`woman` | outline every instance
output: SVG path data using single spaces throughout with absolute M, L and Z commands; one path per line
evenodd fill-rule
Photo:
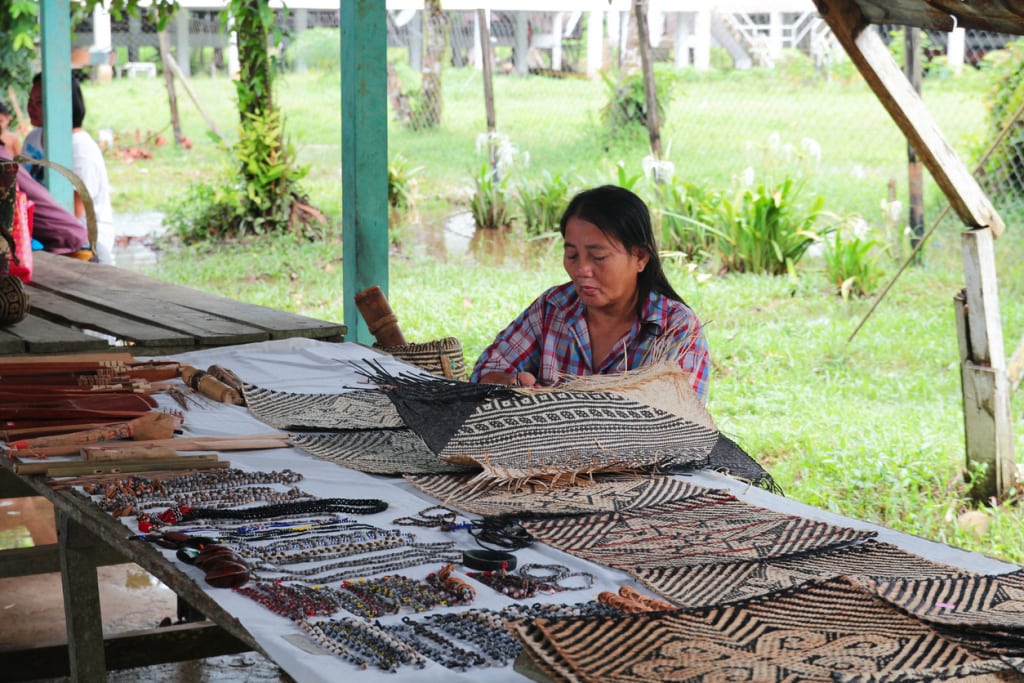
M 560 230 L 564 240 L 563 265 L 571 281 L 548 289 L 512 322 L 480 356 L 470 379 L 486 383 L 528 386 L 555 384 L 567 375 L 607 374 L 625 371 L 660 360 L 674 359 L 689 376 L 697 396 L 707 402 L 709 360 L 707 343 L 697 317 L 670 285 L 661 266 L 647 205 L 637 195 L 621 187 L 607 185 L 583 191 L 573 198 L 561 219 Z
M 110 184 L 102 151 L 92 137 L 82 126 L 86 111 L 85 102 L 78 81 L 72 76 L 71 85 L 72 133 L 71 139 L 73 171 L 83 182 L 92 201 L 97 225 L 97 241 L 94 245 L 97 262 L 115 265 L 114 247 L 115 237 Z M 35 158 L 42 158 L 42 89 L 41 74 L 37 73 L 32 83 L 27 108 L 31 122 L 36 128 L 26 137 L 25 150 L 28 156 L 36 154 Z M 76 190 L 74 197 L 74 214 L 84 225 L 86 220 L 85 203 Z

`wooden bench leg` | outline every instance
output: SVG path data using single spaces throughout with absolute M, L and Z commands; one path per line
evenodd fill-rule
M 97 569 L 95 558 L 91 548 L 97 541 L 94 536 L 64 513 L 57 509 L 55 513 L 57 527 L 61 575 L 67 634 L 69 665 L 72 682 L 106 680 L 106 672 Z

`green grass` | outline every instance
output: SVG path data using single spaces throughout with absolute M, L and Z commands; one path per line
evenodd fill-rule
M 820 262 L 810 257 L 801 264 L 796 279 L 739 274 L 699 281 L 679 265 L 669 265 L 671 279 L 706 324 L 713 361 L 709 407 L 719 426 L 772 472 L 789 497 L 839 513 L 1024 564 L 1024 531 L 1016 501 L 983 507 L 990 520 L 989 531 L 979 538 L 957 528 L 956 517 L 971 507 L 963 487 L 964 428 L 952 297 L 963 285 L 958 226 L 948 219 L 928 245 L 923 266 L 909 269 L 853 341 L 846 340 L 867 312 L 872 300 L 836 297 Z M 880 105 L 861 83 L 804 88 L 743 74 L 734 79 L 714 75 L 686 80 L 670 111 L 664 137 L 681 177 L 723 187 L 748 164 L 763 173 L 782 172 L 794 164 L 764 151 L 771 133 L 798 147 L 803 136 L 816 138 L 823 150 L 821 163 L 810 169 L 811 190 L 826 197 L 827 210 L 860 214 L 878 228 L 880 202 L 894 178 L 901 198 L 906 196 L 906 145 Z M 417 133 L 390 123 L 389 150 L 424 168 L 416 175 L 421 225 L 402 228 L 402 247 L 392 254 L 389 298 L 408 339 L 420 341 L 456 335 L 471 363 L 496 333 L 545 287 L 565 280 L 556 249 L 498 264 L 462 256 L 433 257 L 424 242 L 435 237 L 454 202 L 465 202 L 474 169 L 479 167 L 475 136 L 485 128 L 479 74 L 452 70 L 445 73 L 445 114 L 442 129 Z M 163 253 L 151 275 L 253 302 L 332 320 L 343 319 L 341 242 L 336 225 L 340 209 L 340 92 L 337 75 L 309 74 L 284 78 L 278 96 L 302 161 L 313 168 L 303 187 L 333 218 L 333 236 L 315 244 L 286 237 Z M 606 98 L 602 83 L 577 80 L 497 78 L 497 126 L 532 158 L 528 172 L 573 173 L 584 183 L 607 182 L 620 159 L 638 174 L 645 142 L 611 141 L 595 129 L 596 113 Z M 204 137 L 202 120 L 184 94 L 179 94 L 186 133 L 196 144 L 191 152 L 155 147 L 153 159 L 127 164 L 108 156 L 118 212 L 158 208 L 175 199 L 190 180 L 207 177 L 224 166 L 223 155 Z M 117 106 L 93 107 L 86 125 L 115 129 L 123 142 L 134 128 L 158 130 L 170 119 L 160 110 L 162 81 L 134 80 L 88 88 L 89 103 L 101 96 Z M 985 123 L 978 80 L 926 82 L 925 95 L 953 145 L 964 153 Z M 1010 221 L 1007 234 L 996 243 L 1006 352 L 1011 354 L 1024 329 L 1024 241 Z M 195 87 L 226 135 L 233 135 L 234 118 L 228 82 L 196 78 Z M 1024 398 L 1013 397 L 1016 434 L 1024 434 Z M 941 200 L 928 180 L 926 220 L 934 218 Z M 883 262 L 889 280 L 898 264 Z

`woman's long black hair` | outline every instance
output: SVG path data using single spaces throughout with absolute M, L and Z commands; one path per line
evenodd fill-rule
M 653 231 L 649 210 L 645 202 L 630 190 L 614 185 L 604 185 L 580 192 L 571 200 L 560 221 L 560 231 L 564 239 L 568 220 L 575 217 L 594 224 L 607 236 L 621 243 L 628 253 L 637 246 L 649 255 L 649 260 L 644 270 L 638 274 L 638 315 L 642 314 L 644 304 L 652 291 L 685 304 L 684 300 L 673 288 L 664 273 Z

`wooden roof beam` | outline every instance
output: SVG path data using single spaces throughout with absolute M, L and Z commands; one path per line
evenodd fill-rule
M 918 93 L 914 89 L 876 31 L 864 30 L 871 24 L 853 0 L 814 0 L 818 10 L 878 98 L 914 148 L 948 199 L 952 208 L 967 227 L 989 227 L 996 237 L 1004 231 L 1005 224 L 972 174 L 949 144 Z

